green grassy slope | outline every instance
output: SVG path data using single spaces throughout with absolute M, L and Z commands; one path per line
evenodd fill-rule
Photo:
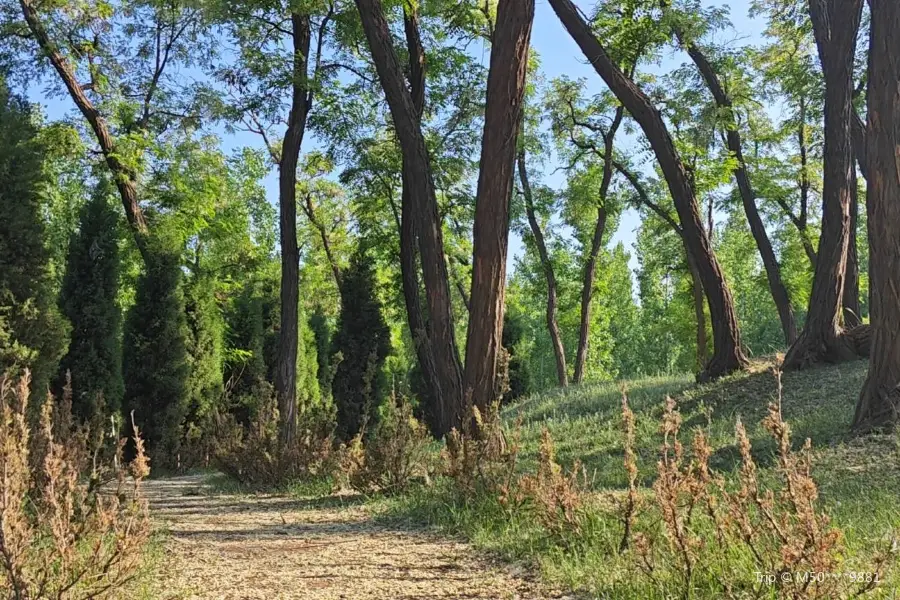
M 846 563 L 863 569 L 867 552 L 890 545 L 891 537 L 900 537 L 900 438 L 892 434 L 854 438 L 849 430 L 856 399 L 866 373 L 867 362 L 861 361 L 783 375 L 783 415 L 792 428 L 794 446 L 799 447 L 807 437 L 811 438 L 814 452 L 813 476 L 819 484 L 820 504 L 845 533 Z M 551 582 L 584 591 L 588 596 L 616 598 L 646 598 L 658 596 L 644 585 L 634 582 L 633 562 L 617 554 L 621 525 L 609 510 L 592 512 L 581 532 L 570 539 L 552 539 L 531 519 L 507 512 L 493 497 L 461 498 L 446 481 L 387 502 L 385 518 L 423 522 L 471 539 L 476 545 L 508 559 L 536 563 Z M 702 386 L 694 386 L 689 377 L 648 378 L 624 383 L 635 416 L 638 462 L 642 484 L 653 484 L 661 440 L 658 430 L 666 394 L 676 398 L 684 421 L 683 440 L 688 443 L 692 428 L 703 427 L 716 451 L 711 461 L 713 467 L 731 477 L 741 461 L 734 440 L 735 419 L 740 418 L 747 427 L 763 478 L 772 477 L 775 444 L 759 424 L 769 403 L 777 398 L 777 384 L 768 364 L 759 361 L 751 371 Z M 621 427 L 621 384 L 607 383 L 537 394 L 503 410 L 506 424 L 520 423 L 522 468 L 534 466 L 542 428 L 546 427 L 554 439 L 559 462 L 568 466 L 578 459 L 587 469 L 590 485 L 597 497 L 609 496 L 626 487 Z M 875 597 L 900 598 L 900 576 L 895 571 Z

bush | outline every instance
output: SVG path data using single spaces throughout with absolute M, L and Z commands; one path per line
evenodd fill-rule
M 636 532 L 631 540 L 623 539 L 623 547 L 633 542 L 633 554 L 639 571 L 655 589 L 688 599 L 701 590 L 726 598 L 775 597 L 799 600 L 856 598 L 874 589 L 884 578 L 891 551 L 875 556 L 870 564 L 853 567 L 843 564 L 842 532 L 831 525 L 829 517 L 817 505 L 818 489 L 811 475 L 811 444 L 808 438 L 799 453 L 792 450 L 790 428 L 782 418 L 780 373 L 777 402 L 770 404 L 763 425 L 777 444 L 776 465 L 777 479 L 769 482 L 760 476 L 747 433 L 739 419 L 736 426 L 736 442 L 742 459 L 736 486 L 708 467 L 712 451 L 702 430 L 695 431 L 691 447 L 692 456 L 689 460 L 679 439 L 681 419 L 673 399 L 667 399 L 661 429 L 663 443 L 653 490 L 654 503 L 646 511 L 661 519 L 661 535 L 649 529 Z M 626 535 L 632 528 L 631 513 L 624 518 Z M 626 450 L 626 465 L 633 460 L 633 450 Z M 626 429 L 626 448 L 634 443 Z
M 405 491 L 415 481 L 429 482 L 434 468 L 431 449 L 433 441 L 424 425 L 414 418 L 411 404 L 403 398 L 395 398 L 385 406 L 384 414 L 364 443 L 364 433 L 359 433 L 346 449 L 344 469 L 353 488 L 363 492 L 380 491 L 394 493 Z
M 33 445 L 41 450 L 42 461 L 30 455 L 32 432 L 25 417 L 30 382 L 27 372 L 14 388 L 8 376 L 0 379 L 0 489 L 3 501 L 0 507 L 0 586 L 16 598 L 56 598 L 64 600 L 110 597 L 134 577 L 141 564 L 142 551 L 149 537 L 150 527 L 146 501 L 141 497 L 141 480 L 150 473 L 141 438 L 135 428 L 136 459 L 126 467 L 120 459 L 125 440 L 117 444 L 118 466 L 106 469 L 95 463 L 90 481 L 86 481 L 80 468 L 86 456 L 99 454 L 73 442 L 74 437 L 64 441 L 70 432 L 64 429 L 66 414 L 53 415 L 53 401 L 44 402 L 40 427 Z M 116 482 L 112 489 L 95 485 L 108 473 L 114 475 Z M 29 462 L 41 464 L 39 477 L 29 469 Z
M 219 417 L 215 457 L 216 464 L 226 475 L 243 484 L 257 488 L 280 488 L 299 481 L 330 477 L 338 472 L 340 465 L 339 453 L 335 449 L 333 417 L 324 407 L 318 405 L 308 408 L 300 413 L 296 440 L 292 446 L 286 447 L 279 441 L 278 430 L 279 420 L 276 400 L 271 387 L 265 387 L 265 396 L 256 400 L 255 404 L 260 407 L 248 430 L 242 427 L 229 415 Z

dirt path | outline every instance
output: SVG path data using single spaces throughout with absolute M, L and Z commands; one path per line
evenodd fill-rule
M 238 496 L 216 495 L 203 485 L 203 476 L 191 476 L 145 482 L 155 523 L 170 531 L 165 543 L 165 555 L 157 582 L 161 596 L 166 598 L 331 600 L 335 599 L 412 600 L 460 598 L 471 599 L 530 599 L 558 597 L 542 591 L 535 582 L 513 574 L 509 569 L 477 557 L 469 546 L 420 531 L 399 530 L 372 522 L 365 507 L 338 499 L 302 500 L 276 496 Z

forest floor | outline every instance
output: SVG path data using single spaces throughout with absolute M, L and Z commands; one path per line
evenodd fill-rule
M 543 588 L 525 572 L 515 572 L 511 567 L 488 561 L 466 544 L 421 530 L 373 522 L 371 511 L 358 497 L 346 496 L 307 499 L 278 495 L 229 495 L 207 485 L 208 475 L 194 475 L 146 481 L 145 486 L 155 524 L 166 532 L 161 541 L 161 554 L 147 595 L 154 598 L 253 599 L 284 599 L 326 600 L 339 599 L 406 600 L 448 598 L 485 599 L 524 599 L 560 597 Z

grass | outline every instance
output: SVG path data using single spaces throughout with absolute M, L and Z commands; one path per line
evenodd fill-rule
M 536 566 L 549 583 L 582 592 L 590 597 L 634 599 L 664 598 L 669 591 L 658 589 L 635 577 L 634 560 L 617 553 L 623 528 L 611 501 L 627 486 L 621 428 L 621 391 L 618 383 L 602 383 L 537 394 L 503 410 L 503 418 L 509 427 L 520 422 L 521 467 L 532 470 L 537 457 L 541 431 L 546 426 L 555 441 L 558 461 L 567 466 L 578 460 L 587 468 L 590 493 L 596 500 L 586 515 L 581 531 L 564 538 L 550 536 L 532 517 L 508 510 L 491 496 L 463 497 L 449 481 L 438 480 L 430 487 L 418 488 L 403 496 L 379 501 L 381 518 L 428 525 L 469 539 L 475 546 L 511 561 L 522 561 Z M 819 486 L 819 502 L 845 534 L 844 567 L 865 570 L 872 550 L 889 546 L 892 538 L 900 537 L 900 438 L 893 435 L 851 436 L 850 425 L 856 399 L 866 373 L 867 362 L 862 361 L 784 374 L 783 416 L 793 430 L 793 442 L 798 448 L 808 436 L 814 449 L 813 475 Z M 777 397 L 776 380 L 763 360 L 749 371 L 704 386 L 694 386 L 688 377 L 655 377 L 625 383 L 636 421 L 636 449 L 641 483 L 649 487 L 655 477 L 661 439 L 659 428 L 665 395 L 675 396 L 684 420 L 683 438 L 687 443 L 692 428 L 703 428 L 716 451 L 710 462 L 714 468 L 732 478 L 741 459 L 734 441 L 735 422 L 739 417 L 747 427 L 762 478 L 774 478 L 775 444 L 759 424 L 769 403 Z M 895 568 L 876 594 L 865 597 L 900 598 L 900 576 Z M 717 592 L 700 588 L 694 598 L 720 598 Z M 736 551 L 732 567 L 739 570 L 746 560 Z M 777 597 L 773 586 L 765 597 Z

